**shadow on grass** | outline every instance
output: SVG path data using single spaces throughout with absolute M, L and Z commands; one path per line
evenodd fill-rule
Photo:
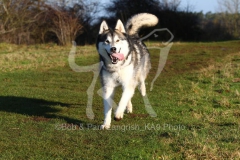
M 42 99 L 38 99 L 22 97 L 8 96 L 0 96 L 0 111 L 8 112 L 26 115 L 33 116 L 33 120 L 40 121 L 46 121 L 52 119 L 62 119 L 66 121 L 67 123 L 71 123 L 75 124 L 84 123 L 83 121 L 80 121 L 76 119 L 72 119 L 68 117 L 58 115 L 56 114 L 62 110 L 52 107 L 55 106 L 66 107 L 70 107 L 70 104 L 66 104 L 64 103 L 47 101 Z

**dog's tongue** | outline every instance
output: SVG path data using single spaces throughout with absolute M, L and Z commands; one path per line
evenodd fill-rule
M 117 58 L 121 61 L 122 60 L 124 60 L 124 55 L 121 53 L 113 53 L 112 56 Z

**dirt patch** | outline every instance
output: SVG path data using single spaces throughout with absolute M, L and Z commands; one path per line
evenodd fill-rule
M 240 78 L 236 78 L 232 80 L 234 83 L 240 82 Z
M 144 118 L 149 117 L 149 114 L 129 114 L 130 117 L 133 118 L 139 117 L 140 118 Z

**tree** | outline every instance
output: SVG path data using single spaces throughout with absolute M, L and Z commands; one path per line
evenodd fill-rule
M 36 21 L 36 17 L 37 17 L 39 13 L 37 9 L 37 5 L 43 0 L 1 0 L 0 3 L 0 33 L 1 37 L 0 40 L 2 41 L 14 43 L 18 44 L 25 43 L 29 43 L 30 41 L 30 34 L 32 26 Z
M 187 12 L 181 11 L 180 8 L 181 0 L 143 0 L 139 1 L 135 0 L 111 0 L 111 2 L 106 9 L 106 13 L 111 13 L 111 19 L 116 19 L 120 18 L 124 22 L 133 15 L 139 13 L 146 12 L 151 13 L 155 15 L 159 18 L 159 24 L 155 27 L 162 28 L 168 28 L 174 35 L 175 40 L 198 40 L 201 34 L 200 23 L 200 19 L 198 13 Z M 161 32 L 155 40 L 165 40 L 169 39 L 169 34 Z M 148 28 L 140 31 L 140 35 L 144 35 L 152 31 L 152 28 Z M 107 19 L 107 17 L 104 18 Z
M 240 0 L 218 0 L 220 10 L 223 14 L 222 13 L 222 18 L 223 24 L 231 35 L 232 35 L 236 38 L 239 38 L 240 36 Z
M 96 13 L 96 6 L 95 0 L 86 1 L 80 0 L 76 0 L 72 3 L 65 4 L 69 1 L 65 0 L 62 0 L 59 2 L 54 3 L 49 0 L 47 4 L 45 0 L 0 0 L 0 42 L 7 42 L 11 43 L 20 44 L 40 43 L 44 42 L 48 39 L 49 41 L 56 42 L 61 45 L 71 44 L 79 35 L 88 30 L 87 28 L 92 21 L 93 14 Z
M 167 10 L 176 11 L 174 12 L 178 11 L 179 7 L 181 3 L 181 0 L 161 0 L 160 3 L 162 4 L 163 8 L 163 10 Z
M 233 14 L 238 13 L 240 12 L 240 0 L 218 0 L 219 7 L 221 12 L 228 12 Z
M 44 41 L 46 36 L 50 33 L 54 33 L 56 36 L 60 45 L 67 45 L 72 43 L 72 42 L 77 36 L 83 32 L 83 27 L 84 27 L 81 21 L 81 18 L 76 11 L 71 8 L 72 9 L 61 8 L 57 6 L 56 7 L 48 6 L 47 5 L 45 12 L 41 15 L 39 23 L 41 23 L 41 26 L 46 26 L 43 28 L 45 28 L 42 33 L 42 40 Z
M 139 13 L 147 12 L 148 13 L 156 14 L 160 12 L 161 11 L 165 10 L 173 11 L 177 11 L 180 5 L 181 1 L 182 0 L 143 0 L 139 1 L 135 0 L 111 0 L 109 5 L 108 5 L 106 9 L 107 13 L 110 13 L 110 16 L 115 17 L 119 17 L 124 22 L 133 15 Z

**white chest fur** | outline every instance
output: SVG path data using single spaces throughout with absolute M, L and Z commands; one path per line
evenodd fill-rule
M 106 83 L 105 84 L 105 85 L 111 87 L 109 86 L 114 87 L 120 85 L 124 86 L 129 85 L 134 85 L 133 82 L 135 82 L 134 77 L 134 71 L 132 63 L 131 65 L 126 66 L 122 68 L 119 68 L 117 71 L 113 72 L 104 71 L 103 76 L 103 78 L 104 82 L 108 82 Z

